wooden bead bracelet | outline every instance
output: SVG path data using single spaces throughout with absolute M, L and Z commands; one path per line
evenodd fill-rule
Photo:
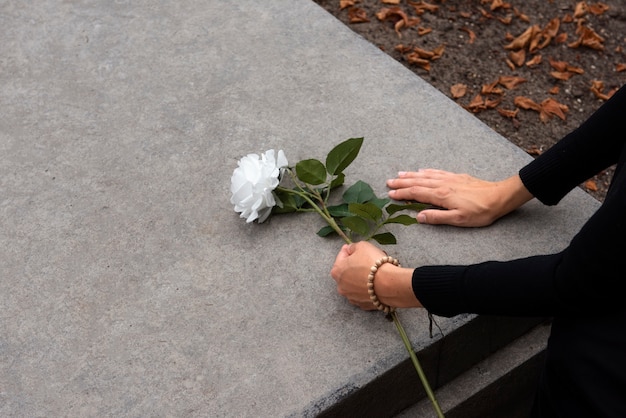
M 393 312 L 396 308 L 381 303 L 375 293 L 374 286 L 374 281 L 376 273 L 381 266 L 386 263 L 392 264 L 396 266 L 400 266 L 399 261 L 394 258 L 389 256 L 385 256 L 378 260 L 376 262 L 370 269 L 367 286 L 370 299 L 374 305 L 378 310 L 382 311 L 386 314 Z

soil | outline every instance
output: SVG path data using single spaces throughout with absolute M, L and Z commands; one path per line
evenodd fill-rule
M 626 83 L 626 3 L 622 0 L 607 0 L 601 3 L 558 0 L 433 0 L 429 2 L 404 0 L 313 0 L 353 30 L 397 60 L 512 142 L 532 155 L 537 156 L 582 123 L 618 88 Z M 613 171 L 612 166 L 580 186 L 600 201 L 604 199 Z M 523 97 L 533 102 L 534 110 L 523 105 L 517 97 Z M 465 88 L 465 95 L 452 94 L 455 85 Z M 523 42 L 526 30 L 536 42 Z M 508 85 L 505 80 L 518 81 Z

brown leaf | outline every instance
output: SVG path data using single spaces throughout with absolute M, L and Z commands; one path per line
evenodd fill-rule
M 340 10 L 342 10 L 348 7 L 351 7 L 355 5 L 357 1 L 358 0 L 340 0 Z
M 432 32 L 432 28 L 428 28 L 418 27 L 417 31 L 419 36 L 422 36 L 427 34 L 431 32 Z
M 376 13 L 376 17 L 381 21 L 392 20 L 395 22 L 401 19 L 408 25 L 408 17 L 404 11 L 399 7 L 393 7 L 391 8 L 382 8 Z
M 450 91 L 453 98 L 456 99 L 463 97 L 466 94 L 467 90 L 467 86 L 464 84 L 459 83 L 452 86 L 451 85 Z
M 512 62 L 518 67 L 520 67 L 524 64 L 526 56 L 526 51 L 523 49 L 521 49 L 517 51 L 510 51 L 508 55 L 509 60 Z
M 561 61 L 555 60 L 551 57 L 548 58 L 549 64 L 550 66 L 557 71 L 564 72 L 567 70 L 568 63 L 565 61 Z
M 574 18 L 580 18 L 584 16 L 587 12 L 587 5 L 585 1 L 581 1 L 576 4 L 574 14 Z
M 592 85 L 590 89 L 598 99 L 606 101 L 607 100 L 619 89 L 616 88 L 613 89 L 606 94 L 603 92 L 605 87 L 604 82 L 599 80 L 593 80 Z
M 587 190 L 592 191 L 594 192 L 598 190 L 598 188 L 596 182 L 592 180 L 589 180 L 584 183 L 584 186 Z
M 434 54 L 431 60 L 436 60 L 442 57 L 445 51 L 445 44 L 442 44 L 439 46 L 432 50 Z
M 564 23 L 571 23 L 575 20 L 574 19 L 572 15 L 568 13 L 563 16 L 562 21 Z
M 517 17 L 524 22 L 529 23 L 530 21 L 530 20 L 527 15 L 519 11 L 518 9 L 514 8 L 514 12 L 516 16 Z
M 542 57 L 540 54 L 536 54 L 538 55 L 533 56 L 533 58 L 528 61 L 527 61 L 525 65 L 532 68 L 538 65 L 542 62 Z
M 518 107 L 514 110 L 510 110 L 498 108 L 497 110 L 502 116 L 507 118 L 511 118 L 511 119 L 516 117 L 519 111 Z
M 422 49 L 418 47 L 413 47 L 413 51 L 418 54 L 419 57 L 422 58 L 430 60 L 435 56 L 435 52 Z
M 485 105 L 486 109 L 493 109 L 497 107 L 502 101 L 502 98 L 500 97 L 498 98 L 492 99 L 488 99 L 490 98 L 485 99 Z
M 430 71 L 430 61 L 427 59 L 422 58 L 415 52 L 413 52 L 406 55 L 405 56 L 409 64 L 417 65 L 427 71 Z
M 604 50 L 604 44 L 603 46 L 604 39 L 592 29 L 588 27 L 583 24 L 580 24 L 577 29 L 575 33 L 579 34 L 579 38 L 575 41 L 567 45 L 572 48 L 576 48 L 581 46 L 585 46 L 597 50 Z
M 502 23 L 506 25 L 507 25 L 511 24 L 512 20 L 512 16 L 510 15 L 509 15 L 505 17 L 498 17 L 497 19 Z
M 476 36 L 474 32 L 468 28 L 466 27 L 462 27 L 459 29 L 467 33 L 468 33 L 469 37 L 468 43 L 471 44 L 473 44 L 476 38 Z
M 626 63 L 617 63 L 616 66 L 615 71 L 617 72 L 621 72 L 626 71 Z
M 401 53 L 402 54 L 408 53 L 408 52 L 412 51 L 413 48 L 410 46 L 406 46 L 402 44 L 399 44 L 394 47 L 394 48 L 396 51 Z
M 497 94 L 501 95 L 505 92 L 500 88 L 497 87 L 499 80 L 497 80 L 492 83 L 483 85 L 481 89 L 481 94 Z
M 565 43 L 567 40 L 568 35 L 566 32 L 562 32 L 555 37 L 555 42 L 559 44 Z
M 565 72 L 557 71 L 553 71 L 549 73 L 553 77 L 559 80 L 566 81 L 570 79 L 574 74 L 574 73 L 566 71 Z
M 535 102 L 528 98 L 523 96 L 518 96 L 514 98 L 514 103 L 517 107 L 528 110 L 534 110 L 540 112 L 541 110 L 541 106 Z
M 526 149 L 526 152 L 530 155 L 536 156 L 541 155 L 542 152 L 540 148 L 536 146 L 532 146 L 532 147 Z
M 558 117 L 563 120 L 567 119 L 566 118 L 565 113 L 569 111 L 568 106 L 560 103 L 552 98 L 548 98 L 541 102 L 541 111 L 540 118 L 543 113 L 548 114 L 548 118 L 551 118 L 553 115 Z
M 510 59 L 506 58 L 505 61 L 506 65 L 513 71 L 517 70 L 515 65 Z
M 536 36 L 536 34 L 540 32 L 540 29 L 538 25 L 534 25 L 527 28 L 522 34 L 517 37 L 510 43 L 503 48 L 510 50 L 518 50 L 524 48 L 530 44 L 532 39 Z
M 527 79 L 521 77 L 513 76 L 500 76 L 498 80 L 498 83 L 503 86 L 510 90 L 515 88 L 519 85 L 527 81 Z
M 588 5 L 588 8 L 589 12 L 595 15 L 600 15 L 606 12 L 609 8 L 609 6 L 603 3 L 598 2 L 598 3 Z
M 491 4 L 490 9 L 492 11 L 494 11 L 504 6 L 504 4 L 503 0 L 493 0 Z
M 477 94 L 468 105 L 467 108 L 471 111 L 475 113 L 486 109 L 485 102 L 483 98 L 480 94 Z
M 558 94 L 560 90 L 559 86 L 555 85 L 548 91 L 548 93 L 554 95 Z
M 439 6 L 428 3 L 424 1 L 414 2 L 409 0 L 408 3 L 414 8 L 417 15 L 421 15 L 425 13 L 425 12 L 429 12 L 436 13 L 439 8 Z
M 357 7 L 353 7 L 348 10 L 348 13 L 349 23 L 355 24 L 358 23 L 363 23 L 368 22 L 370 21 L 365 10 L 362 9 Z
M 381 3 L 387 4 L 396 5 L 400 4 L 400 0 L 380 0 L 383 2 Z

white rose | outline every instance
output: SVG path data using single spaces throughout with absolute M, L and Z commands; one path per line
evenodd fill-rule
M 267 219 L 276 203 L 273 193 L 274 189 L 279 185 L 281 168 L 289 166 L 283 151 L 279 149 L 277 159 L 274 155 L 274 150 L 269 150 L 260 156 L 256 154 L 249 154 L 241 159 L 231 178 L 231 202 L 234 206 L 235 211 L 241 213 L 240 217 L 245 218 L 248 223 L 257 219 L 261 223 Z

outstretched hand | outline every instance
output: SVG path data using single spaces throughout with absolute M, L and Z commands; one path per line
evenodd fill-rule
M 369 242 L 360 242 L 343 246 L 337 256 L 331 271 L 331 275 L 337 284 L 337 290 L 339 294 L 347 298 L 350 303 L 366 310 L 372 310 L 376 309 L 370 299 L 367 286 L 368 278 L 371 267 L 380 259 L 387 254 Z M 384 304 L 395 307 L 417 307 L 421 306 L 415 297 L 412 288 L 412 269 L 398 267 L 388 263 L 380 267 L 376 273 L 375 290 L 379 300 Z
M 420 223 L 433 224 L 445 224 L 466 227 L 473 227 L 486 226 L 525 203 L 533 197 L 523 184 L 518 175 L 502 181 L 496 182 L 482 180 L 466 174 L 460 174 L 434 169 L 426 169 L 415 172 L 400 172 L 396 178 L 388 180 L 387 184 L 391 189 L 388 195 L 395 200 L 411 200 L 434 205 L 444 209 L 428 209 L 421 211 L 416 218 Z

